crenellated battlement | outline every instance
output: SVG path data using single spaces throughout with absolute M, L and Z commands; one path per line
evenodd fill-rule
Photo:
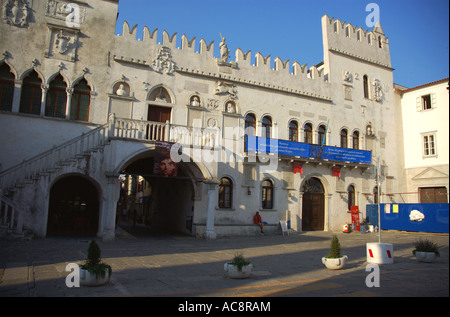
M 296 61 L 292 63 L 288 60 L 283 61 L 279 56 L 272 59 L 271 55 L 263 56 L 259 51 L 253 55 L 250 50 L 244 53 L 240 48 L 236 49 L 233 60 L 222 61 L 221 57 L 214 56 L 214 40 L 208 44 L 203 38 L 197 43 L 196 37 L 189 39 L 184 33 L 181 37 L 181 41 L 177 44 L 177 33 L 170 35 L 165 29 L 162 34 L 162 42 L 158 43 L 158 28 L 151 32 L 147 26 L 144 27 L 142 40 L 137 38 L 137 24 L 131 28 L 126 20 L 123 24 L 123 34 L 116 37 L 117 41 L 116 51 L 113 59 L 119 62 L 139 64 L 151 68 L 150 62 L 154 57 L 147 54 L 154 54 L 161 47 L 169 48 L 176 66 L 176 71 L 218 78 L 223 78 L 236 82 L 296 94 L 327 100 L 331 100 L 328 85 L 323 78 L 323 70 L 314 65 L 308 68 L 306 64 L 301 64 Z M 233 54 L 229 54 L 230 59 Z
M 391 66 L 389 46 L 389 41 L 383 31 L 379 22 L 377 22 L 373 30 L 364 30 L 362 27 L 354 26 L 350 23 L 324 15 L 322 18 L 322 25 L 324 41 L 324 49 L 340 54 L 346 55 L 385 67 L 390 68 Z

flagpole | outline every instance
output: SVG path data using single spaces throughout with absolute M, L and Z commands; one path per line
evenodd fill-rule
M 377 177 L 377 196 L 378 219 L 378 227 L 379 243 L 381 243 L 381 213 L 380 202 L 381 196 L 380 194 L 381 190 L 381 186 L 380 167 L 380 157 L 378 157 L 377 170 L 376 169 Z

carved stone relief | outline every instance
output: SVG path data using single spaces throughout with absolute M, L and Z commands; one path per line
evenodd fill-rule
M 158 52 L 157 56 L 153 59 L 152 65 L 153 69 L 157 72 L 163 74 L 163 73 L 171 75 L 174 71 L 176 66 L 172 59 L 171 55 L 171 51 L 170 48 L 166 47 L 161 47 Z
M 343 74 L 343 78 L 344 82 L 348 83 L 352 83 L 353 81 L 353 76 L 350 71 L 345 71 Z
M 48 0 L 47 6 L 46 15 L 55 19 L 62 20 L 66 22 L 66 26 L 71 27 L 78 27 L 84 23 L 86 14 L 86 8 L 73 3 L 68 2 L 59 0 Z
M 49 26 L 48 45 L 44 55 L 49 58 L 51 57 L 67 61 L 75 62 L 77 55 L 77 49 L 79 45 L 78 38 L 78 31 L 76 30 L 67 29 L 59 28 L 55 26 Z
M 216 84 L 215 94 L 218 95 L 229 95 L 231 99 L 236 99 L 237 97 L 237 92 L 236 85 L 231 83 L 229 83 L 222 81 L 217 81 Z
M 15 26 L 20 27 L 25 27 L 27 26 L 32 13 L 30 3 L 26 0 L 5 0 L 2 6 L 2 18 L 5 23 Z
M 375 79 L 372 84 L 373 86 L 373 92 L 374 100 L 378 102 L 381 102 L 383 97 L 382 86 L 379 80 L 377 79 Z
M 207 108 L 211 110 L 215 110 L 217 109 L 219 105 L 219 101 L 214 99 L 208 99 Z

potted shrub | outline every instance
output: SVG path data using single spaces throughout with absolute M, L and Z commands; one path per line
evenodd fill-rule
M 348 259 L 347 255 L 341 256 L 341 253 L 340 244 L 336 235 L 333 235 L 331 242 L 330 249 L 330 253 L 326 256 L 322 258 L 322 263 L 329 269 L 335 270 L 342 269 L 345 265 L 345 264 Z
M 246 260 L 241 253 L 235 255 L 232 262 L 228 262 L 224 264 L 224 269 L 227 274 L 228 277 L 233 278 L 245 278 L 249 277 L 252 271 L 253 266 L 250 261 Z
M 434 262 L 436 258 L 440 256 L 440 254 L 438 250 L 439 246 L 435 243 L 427 239 L 420 239 L 414 242 L 415 249 L 412 251 L 413 253 L 419 261 L 424 262 Z
M 80 266 L 80 284 L 87 286 L 97 286 L 102 285 L 108 282 L 112 273 L 111 266 L 101 261 L 101 252 L 100 248 L 94 239 L 92 239 L 89 245 L 87 258 L 85 263 Z

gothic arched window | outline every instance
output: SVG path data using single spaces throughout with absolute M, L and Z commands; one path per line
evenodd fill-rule
M 42 82 L 37 73 L 33 70 L 26 78 L 24 78 L 22 87 L 21 92 L 21 98 L 19 112 L 23 113 L 27 113 L 31 114 L 40 115 L 42 94 Z

